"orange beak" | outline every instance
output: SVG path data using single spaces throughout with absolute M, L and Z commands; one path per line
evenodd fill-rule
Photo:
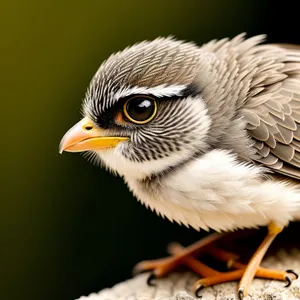
M 59 147 L 59 153 L 62 153 L 63 151 L 74 152 L 80 152 L 84 151 L 93 150 L 105 149 L 114 147 L 121 142 L 130 139 L 126 137 L 109 137 L 103 135 L 103 130 L 99 129 L 90 119 L 84 118 L 79 122 L 72 127 L 64 136 L 61 141 Z

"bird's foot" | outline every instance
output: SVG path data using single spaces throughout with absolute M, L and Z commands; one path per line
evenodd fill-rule
M 176 243 L 169 244 L 168 251 L 172 256 L 155 260 L 143 261 L 136 265 L 134 272 L 138 273 L 146 271 L 151 271 L 148 281 L 148 285 L 154 285 L 154 279 L 164 277 L 178 267 L 184 265 L 202 278 L 195 283 L 195 292 L 198 297 L 200 291 L 205 287 L 211 286 L 216 284 L 240 280 L 238 290 L 238 295 L 241 300 L 247 295 L 253 278 L 259 278 L 286 281 L 286 287 L 290 286 L 293 280 L 298 278 L 298 274 L 293 270 L 282 271 L 280 270 L 271 270 L 260 267 L 260 263 L 266 251 L 273 240 L 278 233 L 280 229 L 270 224 L 268 234 L 247 265 L 238 262 L 239 257 L 235 254 L 220 249 L 215 247 L 214 243 L 225 235 L 223 234 L 213 234 L 186 248 Z M 228 268 L 233 269 L 232 271 L 224 272 L 217 271 L 204 264 L 194 257 L 201 253 L 206 253 L 220 261 L 225 262 Z
M 168 250 L 172 256 L 160 259 L 143 261 L 137 264 L 132 272 L 135 274 L 148 271 L 152 271 L 148 281 L 149 285 L 153 285 L 153 279 L 163 277 L 165 276 L 178 267 L 182 265 L 185 265 L 195 272 L 205 277 L 210 276 L 214 276 L 220 273 L 203 264 L 199 261 L 192 257 L 204 251 L 208 246 L 210 246 L 226 234 L 219 234 L 215 233 L 206 237 L 199 241 L 186 248 L 184 248 L 178 244 L 171 244 L 168 249 Z
M 201 292 L 203 288 L 223 283 L 241 280 L 244 276 L 248 266 L 239 262 L 236 254 L 212 246 L 207 249 L 202 249 L 211 256 L 220 261 L 226 263 L 228 268 L 234 270 L 226 272 L 220 272 L 213 269 L 204 264 L 191 255 L 196 253 L 188 254 L 191 246 L 185 249 L 179 243 L 173 243 L 168 246 L 168 252 L 173 256 L 155 260 L 144 261 L 138 264 L 135 268 L 135 272 L 152 271 L 146 282 L 153 287 L 155 284 L 154 279 L 165 276 L 177 267 L 181 265 L 184 265 L 202 278 L 194 284 L 195 295 L 201 298 Z M 287 282 L 286 287 L 290 286 L 293 280 L 298 278 L 298 274 L 293 270 L 288 270 L 284 271 L 280 270 L 274 270 L 263 268 L 258 266 L 255 272 L 255 278 L 267 279 L 285 281 Z M 239 285 L 238 293 L 239 299 L 243 299 L 247 294 L 251 281 L 246 285 Z
M 244 276 L 246 266 L 244 266 L 244 269 L 239 269 L 227 272 L 223 272 L 217 275 L 209 277 L 202 278 L 195 283 L 194 286 L 195 293 L 197 297 L 201 297 L 200 291 L 205 287 L 207 287 L 222 283 L 240 280 Z M 255 278 L 269 279 L 274 280 L 286 281 L 288 283 L 284 286 L 286 287 L 290 286 L 293 280 L 298 278 L 298 274 L 293 270 L 286 270 L 286 271 L 266 269 L 259 266 L 255 274 Z M 238 295 L 240 300 L 241 300 L 245 297 L 249 287 L 247 286 L 240 286 L 238 290 Z
M 213 270 L 206 266 L 204 267 L 213 271 L 216 274 L 211 276 L 208 272 L 204 272 L 199 261 L 194 258 L 190 257 L 186 257 L 184 262 L 192 270 L 197 274 L 203 277 L 195 283 L 194 286 L 195 295 L 200 298 L 201 294 L 201 290 L 205 287 L 213 286 L 213 285 L 240 280 L 244 278 L 246 270 L 249 266 L 238 262 L 239 257 L 235 254 L 215 247 L 209 247 L 209 255 L 220 261 L 225 262 L 227 265 L 228 269 L 235 269 L 227 272 L 220 272 Z M 294 279 L 296 279 L 299 277 L 296 271 L 290 269 L 285 271 L 279 270 L 274 270 L 268 269 L 258 266 L 255 273 L 255 278 L 267 279 L 285 281 L 288 283 L 284 287 L 289 287 Z M 238 291 L 238 295 L 241 300 L 248 294 L 248 289 L 252 281 L 249 281 L 248 285 L 243 286 L 240 284 Z M 178 244 L 172 243 L 168 249 L 170 253 L 177 253 L 181 250 L 182 252 L 182 247 Z

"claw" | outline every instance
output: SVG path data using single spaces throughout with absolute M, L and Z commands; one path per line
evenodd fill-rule
M 195 296 L 198 298 L 202 298 L 202 295 L 198 293 L 204 288 L 204 285 L 199 285 L 195 290 Z
M 148 278 L 147 280 L 147 284 L 150 286 L 154 286 L 153 287 L 157 285 L 154 283 L 153 284 L 153 280 L 156 279 L 156 275 L 153 273 L 151 273 Z
M 298 280 L 299 276 L 298 273 L 294 270 L 293 269 L 290 269 L 286 270 L 286 273 L 290 273 L 294 275 L 296 280 L 297 278 Z
M 244 299 L 244 288 L 240 288 L 238 292 L 239 299 L 242 300 Z
M 293 279 L 292 281 L 291 277 L 287 276 L 285 278 L 287 282 L 287 285 L 286 283 L 285 287 L 289 287 L 292 283 Z

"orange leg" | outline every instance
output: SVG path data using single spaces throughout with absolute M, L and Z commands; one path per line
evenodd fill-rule
M 248 265 L 245 265 L 236 261 L 237 257 L 238 256 L 234 254 L 214 247 L 209 249 L 209 254 L 224 262 L 230 262 L 230 267 L 238 270 L 227 272 L 220 272 L 216 271 L 201 263 L 193 257 L 188 256 L 183 259 L 183 263 L 186 265 L 197 274 L 204 278 L 197 281 L 194 286 L 195 290 L 196 296 L 199 297 L 199 292 L 205 287 L 211 286 L 217 284 L 238 280 L 242 278 Z M 267 279 L 274 279 L 284 281 L 288 281 L 287 286 L 291 285 L 292 279 L 291 275 L 297 278 L 298 275 L 292 270 L 283 271 L 279 270 L 270 270 L 262 267 L 258 267 L 255 274 L 255 277 Z M 172 243 L 168 248 L 169 252 L 174 255 L 181 252 L 184 248 L 177 243 Z
M 215 242 L 227 234 L 213 234 L 186 248 L 176 243 L 169 244 L 168 251 L 173 256 L 155 260 L 144 261 L 138 264 L 135 268 L 135 272 L 152 271 L 148 279 L 148 284 L 152 286 L 152 279 L 165 276 L 179 266 L 184 265 L 188 267 L 202 278 L 195 283 L 196 296 L 202 288 L 217 284 L 231 281 L 240 280 L 239 287 L 239 298 L 242 299 L 248 294 L 248 289 L 254 277 L 287 281 L 287 287 L 291 284 L 293 279 L 298 278 L 298 274 L 292 270 L 283 271 L 279 270 L 271 270 L 260 267 L 260 263 L 269 247 L 276 236 L 282 229 L 273 224 L 269 224 L 269 230 L 268 234 L 247 265 L 238 262 L 239 257 L 235 254 L 222 250 L 213 246 Z M 193 258 L 201 252 L 205 252 L 221 261 L 226 262 L 228 267 L 236 270 L 226 272 L 219 272 L 207 266 L 195 258 Z
M 199 296 L 199 292 L 205 287 L 227 282 L 239 280 L 243 277 L 245 273 L 245 269 L 238 269 L 236 270 L 222 273 L 218 275 L 201 279 L 196 282 L 194 286 L 196 295 Z M 287 281 L 287 287 L 291 284 L 293 279 L 297 278 L 298 276 L 296 272 L 292 270 L 283 271 L 279 270 L 270 270 L 262 268 L 258 268 L 255 273 L 255 277 L 259 278 L 268 279 L 274 280 Z M 244 294 L 243 296 L 239 294 L 239 298 L 243 300 Z
M 259 266 L 265 254 L 273 241 L 277 235 L 281 232 L 283 228 L 278 226 L 272 222 L 268 227 L 268 233 L 264 240 L 256 251 L 247 265 L 243 275 L 239 283 L 238 290 L 239 298 L 242 299 L 248 295 L 248 290 L 251 283 L 255 276 L 257 276 L 257 273 L 260 269 Z M 287 280 L 288 282 L 287 287 L 291 284 L 292 280 L 297 278 L 298 276 L 296 272 L 292 270 L 288 270 L 279 274 L 272 270 L 266 270 L 263 273 L 263 278 L 266 278 L 282 280 Z M 289 272 L 293 274 L 292 278 L 288 276 Z M 270 277 L 266 277 L 267 271 L 268 271 Z
M 151 281 L 155 278 L 159 278 L 167 275 L 177 267 L 183 264 L 185 264 L 184 259 L 191 256 L 195 256 L 205 249 L 207 247 L 211 245 L 218 240 L 226 236 L 226 233 L 218 234 L 220 233 L 215 233 L 208 236 L 175 254 L 172 256 L 156 260 L 143 261 L 137 264 L 134 269 L 134 273 L 138 273 L 153 270 L 149 278 L 148 277 L 148 282 L 151 286 Z M 198 269 L 201 269 L 198 263 Z M 209 275 L 212 275 L 211 271 Z
M 221 274 L 221 272 L 219 272 L 213 269 L 202 263 L 198 260 L 191 256 L 187 256 L 182 259 L 182 262 L 194 272 L 202 277 L 212 277 Z M 184 250 L 184 247 L 177 243 L 172 243 L 172 245 L 169 245 L 168 250 L 169 254 L 176 255 L 180 253 Z

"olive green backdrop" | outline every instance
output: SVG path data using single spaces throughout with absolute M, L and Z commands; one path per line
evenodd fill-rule
M 139 204 L 127 190 L 121 179 L 114 177 L 90 164 L 80 155 L 58 154 L 58 144 L 65 131 L 80 118 L 80 105 L 89 81 L 101 62 L 111 53 L 138 41 L 172 34 L 181 39 L 193 40 L 200 44 L 214 38 L 231 37 L 245 30 L 250 35 L 266 32 L 272 42 L 299 42 L 296 8 L 286 1 L 277 4 L 273 1 L 80 1 L 42 1 L 29 0 L 25 1 L 0 1 L 0 59 L 1 159 L 0 221 L 1 283 L 1 299 L 25 299 L 61 300 L 73 299 L 113 284 L 130 276 L 132 266 L 139 260 L 163 255 L 165 244 L 174 239 L 187 243 L 201 236 L 195 232 L 172 224 L 157 217 Z

